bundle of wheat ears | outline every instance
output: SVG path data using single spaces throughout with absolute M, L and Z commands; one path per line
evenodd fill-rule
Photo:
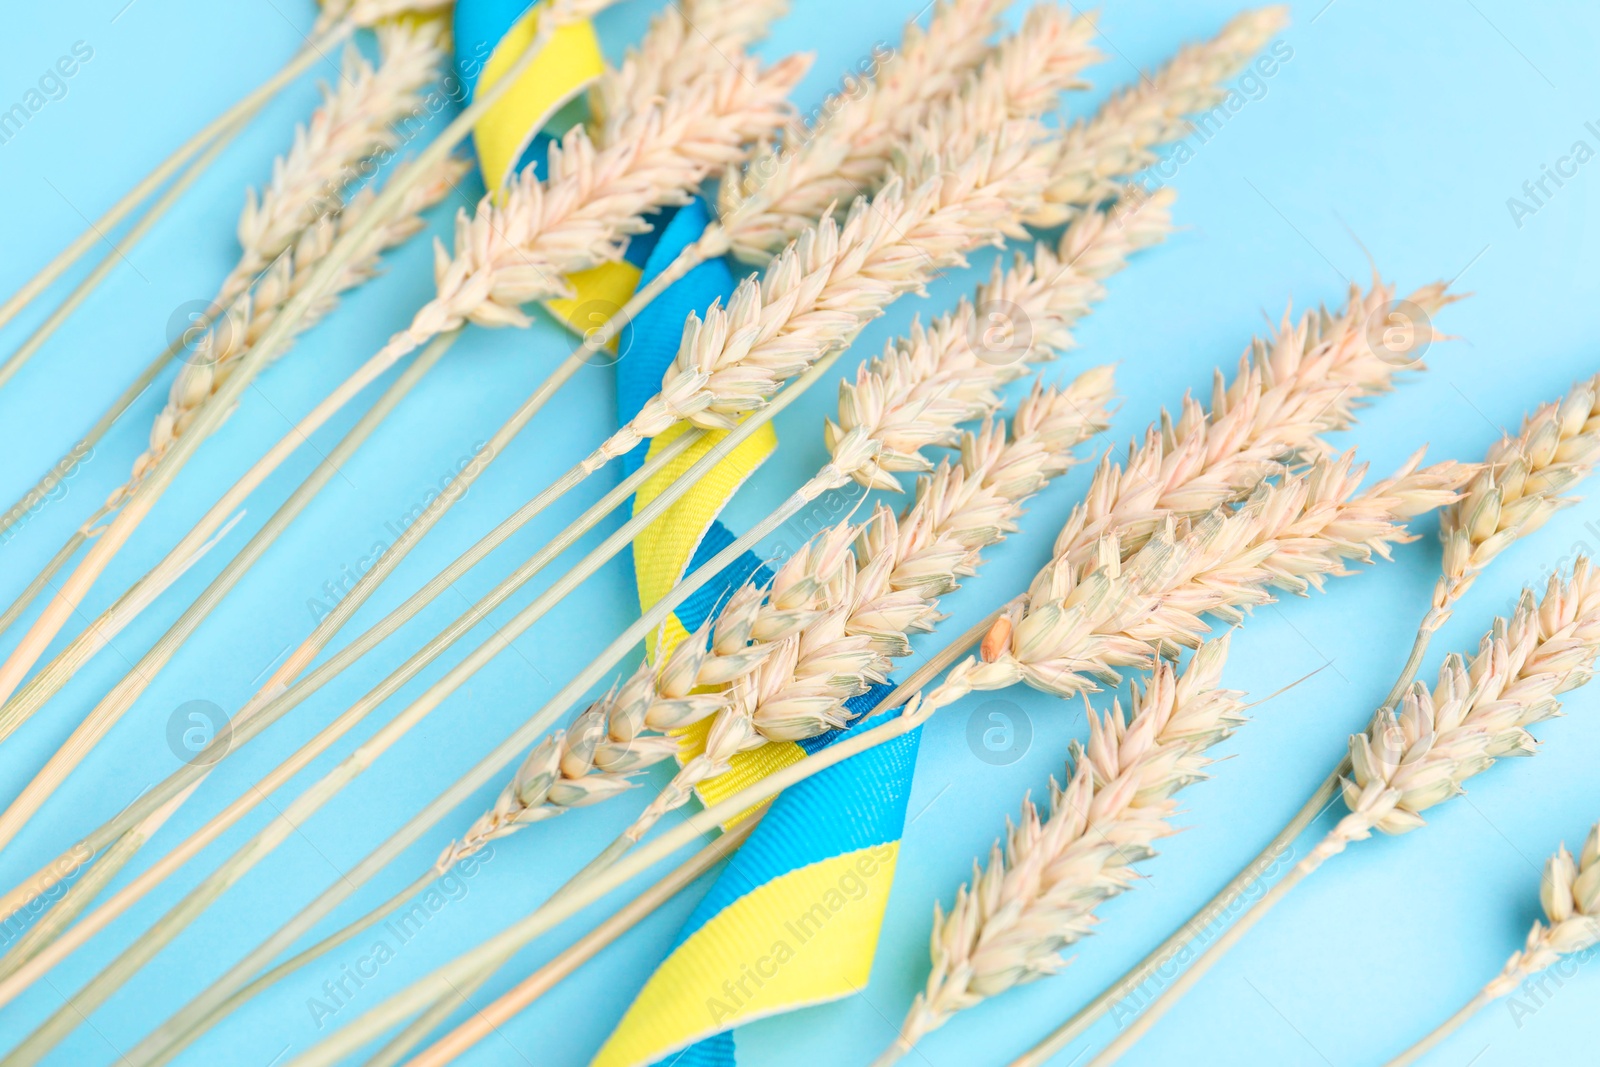
M 177 149 L 0 307 L 2 328 L 103 240 L 111 250 L 0 365 L 2 389 L 278 93 L 325 58 L 338 75 L 245 200 L 230 238 L 238 253 L 189 329 L 142 368 L 68 456 L 95 447 L 157 382 L 152 423 L 124 478 L 0 613 L 0 742 L 31 728 L 103 650 L 131 648 L 143 616 L 183 591 L 303 444 L 353 410 L 335 445 L 61 734 L 65 739 L 0 806 L 0 851 L 71 801 L 98 825 L 0 898 L 0 920 L 30 916 L 0 954 L 0 1012 L 159 890 L 172 893 L 38 1021 L 12 1028 L 5 1064 L 40 1064 L 202 917 L 251 927 L 243 945 L 118 1055 L 141 1067 L 171 1062 L 261 994 L 376 924 L 488 846 L 546 856 L 539 837 L 621 808 L 611 839 L 549 896 L 530 900 L 498 933 L 350 1013 L 292 1061 L 315 1067 L 361 1052 L 377 1067 L 405 1061 L 463 1003 L 473 1012 L 414 1062 L 449 1064 L 742 844 L 779 792 L 909 733 L 973 694 L 1020 685 L 1087 708 L 1086 736 L 1065 743 L 1065 777 L 1017 785 L 1021 812 L 932 905 L 928 958 L 877 962 L 917 985 L 877 1067 L 952 1037 L 991 998 L 1059 973 L 1180 822 L 1180 792 L 1222 771 L 1217 749 L 1247 723 L 1246 695 L 1224 684 L 1253 610 L 1385 561 L 1437 512 L 1441 555 L 1407 658 L 1340 763 L 1261 856 L 1276 855 L 1337 802 L 1342 813 L 1288 874 L 1240 913 L 1232 905 L 1261 867 L 1254 861 L 1181 929 L 1014 1062 L 1041 1067 L 1226 913 L 1235 920 L 1088 1063 L 1115 1062 L 1302 880 L 1374 834 L 1405 835 L 1502 758 L 1536 754 L 1535 728 L 1593 675 L 1600 652 L 1600 571 L 1584 557 L 1493 623 L 1471 656 L 1445 656 L 1432 686 L 1417 681 L 1433 640 L 1509 548 L 1555 519 L 1600 461 L 1600 375 L 1538 409 L 1475 461 L 1424 461 L 1424 442 L 1390 475 L 1369 481 L 1355 449 L 1331 438 L 1416 371 L 1454 294 L 1441 282 L 1402 295 L 1375 275 L 1337 307 L 1282 314 L 1202 396 L 1185 395 L 1125 446 L 1091 444 L 1114 423 L 1116 383 L 1166 372 L 1158 352 L 1053 371 L 1117 273 L 1172 233 L 1175 195 L 1144 177 L 1200 115 L 1222 107 L 1288 20 L 1282 8 L 1245 11 L 1090 111 L 1073 102 L 1111 48 L 1092 17 L 1053 1 L 936 0 L 807 115 L 792 100 L 813 60 L 762 43 L 790 0 L 686 0 L 661 6 L 637 41 L 618 43 L 543 155 L 476 199 L 463 144 L 567 30 L 616 0 L 543 0 L 460 106 L 441 97 L 456 5 L 440 0 L 328 0 L 283 68 Z M 316 500 L 469 328 L 535 330 L 667 218 L 691 203 L 711 221 L 539 379 L 463 469 L 307 632 L 251 682 L 223 737 L 131 798 L 86 780 L 89 759 L 293 523 L 314 524 Z M 707 546 L 594 653 L 500 729 L 471 727 L 483 755 L 413 812 L 388 811 L 376 846 L 260 932 L 229 892 L 422 724 L 648 530 L 676 529 L 708 474 L 816 386 L 838 379 L 837 408 L 783 448 L 815 450 L 814 472 L 767 514 Z M 334 641 L 451 509 L 603 348 L 698 266 L 720 258 L 739 271 L 726 296 L 672 317 L 672 357 L 636 412 L 592 433 L 567 471 L 533 470 L 511 511 L 341 645 Z M 180 474 L 300 335 L 331 315 L 449 200 L 454 226 L 435 239 L 430 295 L 392 312 L 380 346 L 310 407 L 168 540 L 144 528 Z M 1487 1004 L 1600 940 L 1600 825 L 1575 855 L 1562 846 L 1542 872 L 1539 919 L 1499 974 L 1392 1064 L 1415 1064 Z M 981 573 L 1092 458 L 1034 576 L 963 635 L 938 626 Z M 721 836 L 489 1004 L 474 998 L 523 947 L 712 832 Z M 400 653 L 267 766 L 237 783 L 212 771 L 381 647 Z M 681 629 L 676 613 L 827 493 L 855 487 L 875 496 L 726 592 Z M 459 612 L 416 642 L 399 633 L 530 524 L 584 492 L 575 518 L 525 548 Z M 926 297 L 979 253 L 1008 246 L 970 296 L 916 319 L 871 359 L 849 367 L 853 345 L 903 297 Z M 104 602 L 97 589 L 141 528 L 158 560 Z M 400 863 L 414 874 L 330 932 L 321 921 Z M 6 537 L 64 478 L 59 464 L 0 519 Z M 190 826 L 139 868 L 129 866 L 173 816 L 200 803 Z M 265 803 L 271 814 L 198 873 L 194 861 Z

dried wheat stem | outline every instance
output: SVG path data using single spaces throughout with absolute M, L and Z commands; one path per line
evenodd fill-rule
M 1214 109 L 1230 91 L 1224 83 L 1238 73 L 1288 22 L 1287 8 L 1279 6 L 1243 12 L 1230 21 L 1216 38 L 1204 43 L 1186 46 L 1160 71 L 1112 97 L 1093 118 L 1077 121 L 1064 133 L 1046 194 L 1047 208 L 1036 218 L 1039 225 L 1054 225 L 1117 194 L 1116 183 L 1157 161 L 1156 147 L 1185 137 L 1193 128 L 1189 116 Z
M 1577 860 L 1563 845 L 1545 864 L 1539 896 L 1546 920 L 1534 922 L 1523 948 L 1512 955 L 1501 972 L 1452 1017 L 1391 1062 L 1388 1067 L 1407 1067 L 1443 1040 L 1482 1007 L 1515 991 L 1524 980 L 1558 963 L 1562 957 L 1589 950 L 1600 941 L 1600 824 L 1591 830 Z
M 91 1008 L 116 989 L 285 838 L 282 830 L 317 810 L 554 605 L 631 540 L 637 530 L 658 518 L 673 498 L 665 494 L 654 499 L 533 602 L 495 630 L 494 634 L 329 773 L 289 805 L 283 814 L 223 864 L 78 993 L 74 1003 Z M 706 574 L 685 581 L 610 645 L 605 656 L 555 697 L 539 723 L 523 727 L 396 835 L 160 1029 L 141 1043 L 138 1052 L 158 1050 L 166 1043 L 187 1041 L 186 1031 L 248 980 L 264 963 L 393 858 L 392 848 L 402 839 L 412 840 L 460 802 L 456 789 L 472 790 L 465 781 L 485 781 L 510 760 L 561 710 L 627 652 L 651 628 L 749 545 L 739 540 L 708 564 Z M 444 650 L 472 629 L 519 584 L 514 575 L 427 645 L 323 732 L 346 731 L 377 707 Z M 234 808 L 251 805 L 284 782 L 307 760 L 308 745 L 269 775 L 250 797 L 235 802 Z M 55 1016 L 29 1038 L 30 1048 L 44 1046 L 71 1029 L 72 1019 Z M 755 429 L 762 417 L 782 409 L 793 397 L 787 392 L 724 441 L 730 448 Z M 722 453 L 713 449 L 679 479 L 689 485 L 720 459 Z M 808 384 L 826 371 L 832 358 L 819 361 L 799 384 Z M 559 552 L 566 544 L 549 546 Z
M 438 139 L 423 150 L 416 163 L 397 172 L 367 218 L 333 248 L 305 287 L 263 337 L 242 368 L 224 386 L 211 405 L 212 413 L 199 420 L 208 426 L 219 424 L 225 412 L 238 398 L 255 374 L 288 339 L 290 328 L 334 282 L 338 273 L 360 252 L 362 242 L 401 206 L 404 196 L 463 139 L 482 116 L 531 65 L 536 53 L 529 49 L 514 62 L 502 80 L 484 91 L 455 119 Z M 122 514 L 112 521 L 112 528 L 89 554 L 106 553 L 108 543 L 120 544 L 134 525 L 149 509 L 197 447 L 198 440 L 194 436 L 180 441 L 169 456 L 154 470 Z M 60 1038 L 59 1034 L 42 1033 L 35 1036 L 33 1057 Z M 56 1030 L 66 1022 L 59 1019 L 46 1030 Z
M 1349 812 L 1269 893 L 1260 898 L 1170 986 L 1093 1062 L 1108 1065 L 1129 1048 L 1293 887 L 1353 842 L 1367 839 L 1374 830 L 1390 834 L 1406 833 L 1425 824 L 1420 813 L 1463 792 L 1461 783 L 1503 757 L 1532 755 L 1537 747 L 1527 728 L 1559 712 L 1558 696 L 1589 681 L 1600 646 L 1600 573 L 1581 557 L 1566 580 L 1552 574 L 1541 602 L 1526 591 L 1511 619 L 1498 619 L 1469 661 L 1456 654 L 1447 658 L 1433 691 L 1418 683 L 1407 695 L 1398 713 L 1380 708 L 1365 733 L 1352 736 L 1350 747 L 1351 774 L 1342 783 L 1342 795 Z

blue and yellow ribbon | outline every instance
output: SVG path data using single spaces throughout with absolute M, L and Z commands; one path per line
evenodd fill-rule
M 782 793 L 692 914 L 668 957 L 650 978 L 591 1067 L 735 1067 L 733 1026 L 851 995 L 867 985 L 896 866 L 920 733 L 919 728 L 819 773 Z M 891 689 L 883 684 L 847 704 L 852 713 L 864 714 Z M 897 712 L 887 712 L 856 724 L 844 736 L 875 727 Z
M 781 795 L 689 921 L 672 953 L 651 979 L 597 1060 L 597 1067 L 649 1064 L 670 1055 L 676 1067 L 734 1067 L 732 1028 L 740 1023 L 849 995 L 866 985 L 894 872 L 917 745 L 915 732 L 823 772 Z M 476 125 L 473 137 L 487 188 L 498 190 L 523 167 L 543 168 L 551 138 L 542 129 L 603 70 L 592 26 L 585 22 L 563 27 L 518 82 Z M 729 499 L 775 449 L 778 439 L 769 423 L 740 444 L 634 540 L 632 548 L 641 609 L 651 607 L 681 579 L 732 544 L 734 536 L 717 518 Z M 686 318 L 732 296 L 736 279 L 721 259 L 697 265 L 644 309 L 618 339 L 618 416 L 626 424 L 656 392 L 675 357 Z M 712 220 L 709 206 L 699 197 L 683 208 L 657 216 L 651 233 L 631 241 L 625 258 L 569 278 L 575 295 L 546 303 L 551 312 L 580 334 L 596 327 L 702 234 Z M 494 83 L 534 38 L 541 5 L 519 0 L 457 0 L 454 19 L 458 72 L 470 93 Z M 663 656 L 714 613 L 731 590 L 747 580 L 766 581 L 771 574 L 748 552 L 675 610 L 649 645 L 648 654 Z M 733 770 L 700 786 L 701 798 L 711 803 L 836 740 L 838 732 L 802 743 L 769 744 L 735 758 Z M 725 436 L 712 432 L 641 486 L 634 502 L 635 514 Z M 631 473 L 682 428 L 642 445 L 622 461 Z M 865 714 L 889 689 L 880 685 L 847 705 L 854 714 Z M 707 723 L 682 735 L 685 756 L 702 748 Z

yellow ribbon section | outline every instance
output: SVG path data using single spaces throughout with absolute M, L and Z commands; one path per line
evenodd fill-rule
M 474 127 L 474 140 L 486 187 L 499 190 L 512 176 L 519 158 L 546 121 L 604 71 L 604 63 L 593 27 L 587 20 L 566 23 L 555 30 L 546 45 L 509 91 L 489 109 Z M 475 91 L 482 92 L 505 75 L 535 38 L 540 5 L 536 5 L 523 15 L 496 45 L 485 66 Z
M 805 866 L 759 886 L 718 913 L 687 938 L 653 974 L 591 1067 L 639 1067 L 722 1031 L 764 1017 L 839 998 L 843 989 L 858 991 L 868 983 L 876 942 L 893 880 L 899 845 L 897 841 L 852 851 Z

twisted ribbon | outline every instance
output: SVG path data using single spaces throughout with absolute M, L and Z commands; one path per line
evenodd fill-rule
M 597 1067 L 650 1064 L 670 1055 L 674 1067 L 734 1067 L 733 1025 L 849 995 L 867 983 L 897 857 L 919 734 L 915 732 L 825 772 L 782 794 L 690 919 L 672 952 L 650 980 L 596 1060 Z M 523 166 L 543 169 L 551 137 L 541 130 L 604 69 L 592 28 L 586 21 L 562 27 L 518 84 L 475 127 L 474 140 L 486 186 L 497 191 Z M 776 448 L 777 436 L 769 423 L 734 449 L 635 539 L 632 550 L 640 607 L 646 609 L 736 539 L 717 517 L 732 496 Z M 732 297 L 736 281 L 725 259 L 701 263 L 656 298 L 615 340 L 619 423 L 627 423 L 656 392 L 675 357 L 687 316 Z M 580 335 L 603 325 L 642 283 L 663 271 L 713 221 L 710 207 L 698 196 L 685 207 L 657 215 L 651 233 L 632 239 L 623 259 L 568 278 L 575 295 L 545 303 L 550 312 Z M 470 92 L 494 82 L 533 38 L 541 5 L 519 0 L 457 0 L 455 32 L 458 72 Z M 730 592 L 748 579 L 765 582 L 772 573 L 748 551 L 672 613 L 646 647 L 652 658 L 666 655 L 717 610 Z M 711 804 L 842 736 L 839 731 L 801 743 L 769 744 L 734 758 L 732 771 L 701 784 L 700 797 Z M 641 486 L 634 501 L 635 514 L 727 435 L 716 431 L 705 437 Z M 630 474 L 683 430 L 680 426 L 633 450 L 622 462 Z M 709 722 L 682 732 L 684 759 L 702 749 Z M 889 690 L 880 685 L 846 705 L 856 715 L 864 714 Z

